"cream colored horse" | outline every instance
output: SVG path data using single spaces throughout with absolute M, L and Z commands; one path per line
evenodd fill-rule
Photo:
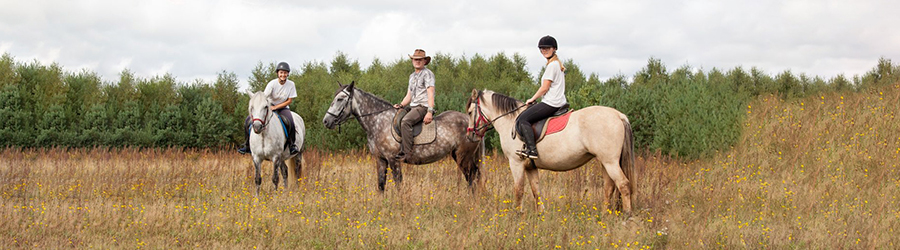
M 512 138 L 516 119 L 523 110 L 524 103 L 513 98 L 487 90 L 481 91 L 474 90 L 467 106 L 467 111 L 470 117 L 469 126 L 469 136 L 482 136 L 493 126 L 499 134 L 503 152 L 507 156 L 514 181 L 515 205 L 521 213 L 523 192 L 526 173 L 540 213 L 544 209 L 539 186 L 538 169 L 557 171 L 567 171 L 576 169 L 595 157 L 605 169 L 604 180 L 605 202 L 608 207 L 616 191 L 621 194 L 622 208 L 626 213 L 631 213 L 634 194 L 634 171 L 633 140 L 631 127 L 626 115 L 610 107 L 593 106 L 575 111 L 571 114 L 566 128 L 560 132 L 545 136 L 536 146 L 541 157 L 534 160 L 523 158 L 516 154 L 516 150 L 523 148 L 523 141 Z

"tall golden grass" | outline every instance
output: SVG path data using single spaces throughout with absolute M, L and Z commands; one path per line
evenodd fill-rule
M 511 178 L 504 156 L 486 156 L 481 183 L 473 194 L 451 159 L 424 166 L 404 165 L 404 181 L 400 186 L 390 180 L 385 194 L 376 192 L 375 162 L 364 152 L 350 152 L 338 155 L 312 151 L 304 156 L 304 172 L 299 187 L 273 191 L 271 162 L 264 165 L 263 193 L 256 197 L 249 157 L 234 153 L 172 150 L 98 149 L 8 149 L 0 151 L 0 247 L 5 248 L 56 248 L 69 247 L 124 248 L 150 247 L 259 248 L 453 248 L 497 249 L 502 248 L 679 248 L 897 248 L 900 244 L 896 228 L 900 228 L 900 177 L 897 160 L 900 155 L 900 125 L 894 115 L 900 108 L 900 84 L 861 93 L 834 93 L 789 102 L 773 96 L 761 97 L 748 106 L 742 141 L 732 149 L 705 160 L 683 161 L 645 152 L 637 161 L 639 169 L 637 209 L 631 216 L 604 209 L 601 194 L 600 166 L 593 162 L 573 172 L 540 172 L 546 212 L 537 215 L 533 198 L 526 193 L 524 214 L 514 213 Z

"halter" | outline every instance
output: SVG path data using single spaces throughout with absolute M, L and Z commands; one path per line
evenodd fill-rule
M 482 138 L 485 136 L 486 132 L 493 128 L 493 124 L 495 121 L 520 109 L 527 106 L 527 105 L 518 106 L 518 107 L 498 116 L 493 119 L 489 120 L 485 116 L 480 104 L 480 100 L 481 100 L 483 96 L 483 92 L 479 91 L 479 93 L 476 99 L 476 110 L 475 110 L 477 117 L 474 122 L 472 127 L 467 127 L 467 132 L 473 132 L 477 136 Z

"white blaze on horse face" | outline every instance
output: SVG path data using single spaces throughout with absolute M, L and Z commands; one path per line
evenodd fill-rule
M 254 132 L 259 133 L 262 127 L 264 122 L 267 122 L 269 111 L 268 100 L 262 92 L 258 92 L 251 97 L 248 107 L 248 112 L 251 117 L 252 121 L 251 123 L 253 127 Z

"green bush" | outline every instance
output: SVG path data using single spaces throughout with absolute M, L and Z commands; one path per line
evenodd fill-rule
M 7 53 L 0 57 L 0 147 L 98 147 L 167 147 L 232 148 L 244 140 L 242 125 L 247 113 L 248 93 L 239 91 L 236 73 L 221 71 L 214 82 L 194 81 L 180 82 L 170 74 L 144 79 L 136 77 L 128 70 L 123 70 L 115 82 L 103 82 L 97 74 L 89 71 L 66 73 L 57 64 L 18 63 Z M 723 72 L 715 68 L 705 72 L 686 65 L 669 72 L 660 59 L 650 58 L 646 67 L 631 76 L 619 75 L 602 80 L 595 74 L 587 74 L 572 60 L 565 61 L 567 97 L 573 108 L 600 105 L 614 107 L 629 116 L 638 148 L 686 158 L 697 158 L 731 147 L 740 136 L 740 125 L 745 113 L 746 104 L 751 98 L 766 94 L 775 94 L 788 99 L 798 98 L 830 91 L 859 91 L 870 87 L 896 83 L 900 78 L 900 65 L 893 65 L 890 60 L 882 58 L 870 72 L 850 78 L 840 75 L 827 79 L 788 71 L 772 76 L 755 67 L 748 71 L 738 67 Z M 304 119 L 306 127 L 306 146 L 327 150 L 361 149 L 366 143 L 365 133 L 356 121 L 349 121 L 337 130 L 327 130 L 321 122 L 340 82 L 346 84 L 355 81 L 357 86 L 392 103 L 398 103 L 404 96 L 409 74 L 413 71 L 411 61 L 405 57 L 384 61 L 377 58 L 364 70 L 356 60 L 338 51 L 330 62 L 291 62 L 294 66 L 289 78 L 297 84 L 298 96 L 289 107 Z M 518 54 L 508 55 L 501 53 L 489 56 L 455 57 L 437 52 L 428 66 L 436 75 L 436 108 L 439 112 L 451 110 L 462 111 L 472 88 L 493 90 L 523 100 L 531 97 L 538 88 L 538 80 L 527 71 L 525 58 Z M 261 91 L 270 80 L 275 78 L 275 62 L 259 63 L 250 71 L 248 92 Z M 490 132 L 486 138 L 488 148 L 499 148 L 499 136 Z

